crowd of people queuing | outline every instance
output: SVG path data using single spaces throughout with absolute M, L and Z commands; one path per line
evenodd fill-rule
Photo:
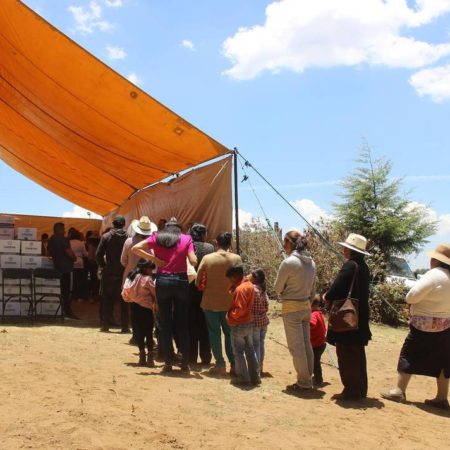
M 70 273 L 73 272 L 73 296 L 82 299 L 88 298 L 90 274 L 98 267 L 102 273 L 101 331 L 106 332 L 114 325 L 113 304 L 120 303 L 122 333 L 128 333 L 131 319 L 132 340 L 139 348 L 139 366 L 155 367 L 155 358 L 164 362 L 162 372 L 168 373 L 178 366 L 181 373 L 188 373 L 193 364 L 208 365 L 210 374 L 220 376 L 231 375 L 234 385 L 257 386 L 265 375 L 265 339 L 269 323 L 269 302 L 264 271 L 256 267 L 245 274 L 241 257 L 231 251 L 232 236 L 229 232 L 220 233 L 212 244 L 208 242 L 206 225 L 194 223 L 186 234 L 176 219 L 160 220 L 157 226 L 146 216 L 133 220 L 127 234 L 124 217 L 118 215 L 96 245 L 89 246 L 89 236 L 85 241 L 76 229 L 65 239 L 63 224 L 56 224 L 47 248 L 62 276 L 63 295 L 66 314 L 70 314 Z M 286 255 L 279 268 L 273 288 L 282 304 L 281 311 L 288 347 L 296 374 L 296 381 L 285 390 L 300 395 L 323 385 L 321 358 L 328 344 L 335 346 L 343 390 L 334 399 L 356 401 L 367 398 L 368 388 L 367 362 L 365 349 L 371 339 L 369 320 L 369 288 L 371 277 L 365 257 L 369 255 L 365 237 L 352 233 L 341 244 L 345 262 L 326 293 L 316 294 L 316 267 L 304 236 L 299 230 L 290 230 L 284 235 L 283 244 Z M 397 387 L 381 394 L 386 400 L 406 401 L 406 390 L 412 374 L 434 377 L 437 381 L 437 395 L 425 403 L 438 408 L 449 409 L 448 394 L 450 371 L 450 245 L 443 244 L 430 254 L 430 271 L 421 278 L 405 299 L 410 306 L 410 331 L 399 356 Z M 346 332 L 327 329 L 322 311 L 348 296 L 358 300 L 358 327 Z M 158 341 L 154 352 L 154 335 Z

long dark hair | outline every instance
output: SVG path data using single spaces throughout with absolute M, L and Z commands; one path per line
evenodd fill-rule
M 147 269 L 151 269 L 151 270 L 155 269 L 156 265 L 151 261 L 150 260 L 140 259 L 135 269 L 130 272 L 127 277 L 129 280 L 133 281 L 138 274 L 142 274 Z
M 251 273 L 254 283 L 255 284 L 260 287 L 263 293 L 267 292 L 266 278 L 265 273 L 262 269 L 258 268 L 256 269 L 251 270 Z
M 180 239 L 181 235 L 181 227 L 175 218 L 171 218 L 166 224 L 163 230 L 157 232 L 156 242 L 159 245 L 166 248 L 171 248 L 175 247 L 178 243 Z
M 207 229 L 205 225 L 198 223 L 194 223 L 191 227 L 189 232 L 194 242 L 201 242 L 206 235 L 207 231 Z

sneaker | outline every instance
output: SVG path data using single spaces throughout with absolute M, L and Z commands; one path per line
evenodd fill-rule
M 100 329 L 100 332 L 108 333 L 110 331 L 108 327 L 104 326 L 103 325 Z
M 405 393 L 404 393 L 399 390 L 393 389 L 388 391 L 382 392 L 380 393 L 381 397 L 387 400 L 388 400 L 400 403 L 405 403 L 406 401 L 406 397 Z
M 173 368 L 172 365 L 167 365 L 167 364 L 163 366 L 162 373 L 169 373 L 173 372 Z
M 428 399 L 424 401 L 425 405 L 444 410 L 448 411 L 449 409 L 450 411 L 450 405 L 448 401 L 449 400 L 430 399 Z
M 122 328 L 121 330 L 121 334 L 130 334 L 131 332 L 132 331 L 128 328 Z
M 308 392 L 312 390 L 312 386 L 308 387 L 301 386 L 296 383 L 294 383 L 291 385 L 286 386 L 286 391 L 290 393 L 301 393 Z

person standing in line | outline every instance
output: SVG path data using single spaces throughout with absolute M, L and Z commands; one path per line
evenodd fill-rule
M 450 373 L 450 244 L 440 244 L 436 249 L 428 254 L 430 258 L 430 270 L 425 273 L 405 297 L 410 309 L 410 331 L 402 347 L 398 362 L 398 380 L 395 388 L 381 394 L 384 399 L 400 402 L 406 402 L 406 390 L 413 374 L 436 378 L 437 392 L 434 398 L 425 400 L 426 405 L 443 410 L 450 410 L 448 398 Z
M 321 363 L 321 358 L 326 348 L 326 336 L 327 330 L 324 317 L 320 309 L 320 295 L 312 301 L 311 306 L 310 331 L 311 343 L 314 355 L 314 360 L 313 381 L 315 386 L 323 385 L 323 377 Z
M 155 233 L 145 240 L 135 245 L 132 250 L 136 255 L 154 262 L 157 267 L 156 286 L 156 295 L 159 313 L 160 325 L 160 343 L 162 344 L 165 361 L 163 372 L 172 372 L 174 364 L 172 350 L 173 328 L 174 321 L 178 335 L 180 348 L 182 356 L 181 365 L 181 371 L 189 374 L 189 324 L 188 320 L 189 308 L 189 288 L 187 272 L 187 259 L 195 268 L 197 261 L 191 236 L 182 233 L 181 228 L 176 219 L 173 218 L 166 223 L 164 230 Z
M 226 319 L 226 314 L 230 307 L 232 299 L 232 295 L 230 292 L 230 284 L 225 274 L 228 269 L 233 266 L 242 263 L 241 257 L 235 254 L 230 251 L 232 239 L 232 234 L 228 232 L 218 234 L 216 240 L 218 248 L 217 251 L 204 257 L 198 269 L 196 283 L 197 287 L 203 291 L 201 306 L 204 313 L 208 329 L 210 346 L 215 359 L 215 366 L 209 370 L 212 375 L 226 375 L 226 366 L 222 349 L 222 332 L 225 340 L 225 349 L 227 357 L 231 366 L 230 372 L 233 376 L 235 372 L 234 366 L 235 360 L 231 342 L 230 328 Z
M 82 235 L 77 229 L 73 229 L 68 237 L 71 247 L 76 257 L 73 267 L 72 299 L 80 302 L 87 301 L 89 296 L 88 287 L 88 274 L 87 269 L 85 266 L 85 262 L 87 261 L 88 255 L 85 245 L 82 239 Z
M 267 292 L 265 272 L 261 269 L 255 269 L 250 272 L 248 279 L 254 284 L 255 295 L 252 309 L 252 313 L 254 321 L 253 334 L 253 343 L 258 362 L 260 376 L 264 376 L 263 368 L 265 353 L 265 337 L 267 332 L 267 328 L 270 322 L 268 317 L 269 301 Z
M 116 216 L 112 222 L 113 228 L 109 231 L 103 234 L 96 252 L 96 259 L 97 263 L 102 270 L 102 324 L 100 332 L 108 332 L 113 323 L 113 311 L 115 303 L 119 303 L 121 311 L 121 333 L 129 333 L 129 323 L 128 304 L 124 302 L 121 296 L 122 284 L 124 268 L 121 264 L 120 260 L 124 244 L 127 238 L 127 234 L 124 228 L 126 219 L 122 216 Z
M 155 294 L 155 284 L 153 280 L 152 273 L 156 266 L 153 262 L 146 260 L 140 260 L 137 265 L 127 276 L 123 285 L 122 294 L 124 301 L 131 302 L 131 310 L 134 317 L 134 327 L 133 331 L 135 335 L 137 345 L 139 349 L 139 360 L 138 365 L 144 367 L 155 367 L 153 356 L 153 340 L 154 312 L 157 308 Z M 145 351 L 147 347 L 147 356 Z
M 146 216 L 142 216 L 139 220 L 134 219 L 131 224 L 131 231 L 133 235 L 127 238 L 123 246 L 120 261 L 124 268 L 123 283 L 124 284 L 129 274 L 136 268 L 140 258 L 132 252 L 132 248 L 138 243 L 147 238 L 154 232 L 157 231 L 156 225 L 150 221 L 150 219 Z M 136 329 L 135 318 L 133 312 L 135 308 L 131 305 L 130 312 L 133 337 L 130 340 L 130 344 L 134 344 L 136 342 L 135 327 Z
M 48 250 L 49 254 L 52 258 L 55 268 L 61 275 L 61 295 L 63 306 L 63 313 L 66 318 L 73 319 L 78 319 L 72 311 L 71 306 L 70 289 L 71 291 L 71 275 L 76 257 L 72 249 L 71 249 L 69 240 L 65 236 L 65 226 L 63 222 L 54 223 L 53 230 L 54 233 L 49 240 L 48 245 Z
M 189 324 L 190 346 L 190 363 L 195 365 L 200 354 L 201 364 L 206 365 L 210 364 L 212 356 L 209 341 L 208 329 L 203 311 L 201 307 L 203 292 L 196 287 L 195 280 L 190 283 Z M 206 242 L 207 232 L 206 227 L 202 224 L 194 223 L 190 229 L 190 234 L 193 240 L 195 253 L 197 258 L 199 266 L 203 259 L 203 257 L 214 252 L 214 248 L 212 244 Z
M 343 247 L 344 256 L 346 260 L 332 285 L 323 297 L 330 307 L 334 301 L 346 299 L 355 275 L 355 281 L 350 297 L 357 299 L 359 312 L 358 330 L 335 332 L 329 328 L 327 334 L 327 342 L 336 346 L 336 352 L 341 380 L 344 387 L 342 393 L 335 395 L 334 399 L 343 401 L 363 399 L 367 397 L 368 386 L 367 367 L 365 348 L 371 338 L 371 333 L 369 325 L 369 298 L 370 272 L 365 260 L 364 255 L 371 255 L 366 251 L 367 241 L 365 237 L 351 232 L 345 242 L 338 243 Z
M 314 297 L 315 289 L 316 266 L 311 256 L 307 250 L 307 240 L 298 230 L 291 230 L 284 235 L 283 246 L 288 256 L 280 265 L 274 287 L 274 291 L 279 295 L 282 303 L 282 315 L 288 347 L 292 357 L 297 376 L 297 382 L 286 387 L 286 391 L 297 393 L 313 388 L 312 380 L 314 357 L 310 339 L 310 319 L 311 311 L 310 300 Z
M 87 259 L 88 285 L 89 294 L 90 302 L 93 303 L 98 299 L 99 294 L 99 290 L 98 267 L 95 257 L 96 251 L 100 241 L 99 237 L 94 235 L 94 231 L 90 230 L 86 234 L 86 241 L 85 245 L 88 256 Z
M 236 372 L 237 378 L 233 383 L 239 385 L 260 384 L 259 367 L 253 342 L 253 320 L 252 309 L 254 301 L 255 293 L 254 285 L 248 279 L 244 279 L 244 270 L 242 265 L 235 265 L 227 270 L 226 275 L 232 287 L 233 295 L 231 306 L 227 314 L 227 321 L 231 328 L 231 337 L 236 367 Z
M 50 256 L 48 249 L 48 247 L 49 237 L 47 233 L 43 233 L 41 236 L 41 245 L 42 243 L 41 252 L 41 256 L 48 257 Z

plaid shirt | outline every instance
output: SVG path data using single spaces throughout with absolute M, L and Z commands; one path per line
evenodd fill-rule
M 254 327 L 266 327 L 269 323 L 269 319 L 267 314 L 269 306 L 268 298 L 267 293 L 263 293 L 258 286 L 254 285 L 254 293 L 255 291 L 254 302 L 252 308 L 252 313 L 254 320 Z

